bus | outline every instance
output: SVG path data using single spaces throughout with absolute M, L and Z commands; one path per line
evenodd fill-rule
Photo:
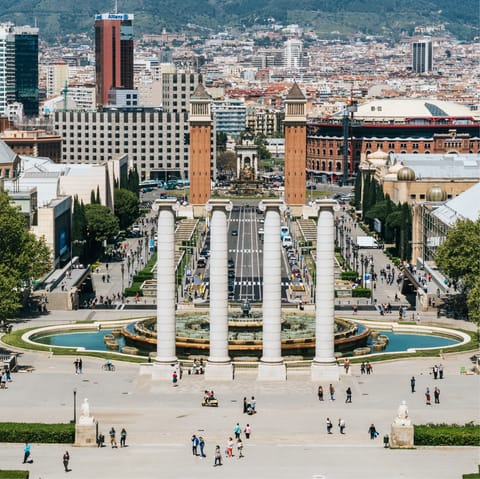
M 191 187 L 190 186 L 190 180 L 188 179 L 181 179 L 177 180 L 177 189 L 182 189 Z

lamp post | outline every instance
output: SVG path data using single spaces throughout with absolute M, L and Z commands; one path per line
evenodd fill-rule
M 123 303 L 124 291 L 124 276 L 125 268 L 124 261 L 122 261 L 121 264 L 121 268 L 122 286 L 122 293 L 121 291 L 122 297 L 122 301 Z
M 373 294 L 374 286 L 374 266 L 373 259 L 370 263 L 370 272 L 371 290 L 371 304 L 373 304 L 374 300 Z
M 76 424 L 76 399 L 77 391 L 75 387 L 73 390 L 73 419 L 71 422 L 71 423 Z
M 366 287 L 364 285 L 364 257 L 363 252 L 360 256 L 361 272 L 361 283 L 362 287 Z

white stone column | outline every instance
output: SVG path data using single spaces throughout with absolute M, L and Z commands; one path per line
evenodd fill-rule
M 153 367 L 152 378 L 160 380 L 171 380 L 174 369 L 178 367 L 178 361 L 176 355 L 176 322 L 175 301 L 176 297 L 175 276 L 175 213 L 177 206 L 176 200 L 156 200 L 154 207 L 159 209 L 158 226 L 158 241 L 161 246 L 157 252 L 157 354 Z
M 281 221 L 280 212 L 286 210 L 283 202 L 279 200 L 265 200 L 260 203 L 260 208 L 265 211 L 263 254 L 263 354 L 258 369 L 258 380 L 286 380 L 286 368 L 282 357 L 281 346 L 281 270 L 282 248 L 280 238 L 280 231 Z
M 211 212 L 210 229 L 211 247 L 209 263 L 210 273 L 209 281 L 210 311 L 210 352 L 205 371 L 205 380 L 233 380 L 233 366 L 228 351 L 228 242 L 227 211 L 231 211 L 233 205 L 227 200 L 210 200 L 206 206 L 207 211 Z
M 334 354 L 334 237 L 334 207 L 338 204 L 334 201 L 328 199 L 315 202 L 318 209 L 317 238 L 316 283 L 316 335 L 315 356 L 311 368 L 311 381 L 327 380 L 332 381 L 339 381 L 339 369 Z

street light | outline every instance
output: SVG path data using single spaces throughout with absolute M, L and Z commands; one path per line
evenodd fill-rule
M 363 288 L 364 286 L 364 257 L 363 252 L 360 256 L 361 272 L 361 284 Z
M 366 276 L 368 272 L 368 268 L 369 260 L 368 256 L 365 256 L 364 260 L 364 264 L 365 268 L 364 267 L 365 275 Z M 365 282 L 364 287 L 366 287 L 366 281 L 364 276 L 364 280 Z
M 373 304 L 374 298 L 373 299 L 374 281 L 374 266 L 373 259 L 370 264 L 370 272 L 371 290 L 371 304 Z
M 73 390 L 73 419 L 71 422 L 71 423 L 76 424 L 76 399 L 77 391 L 75 387 Z
M 124 265 L 124 261 L 121 262 L 121 267 L 122 285 L 122 301 L 123 303 L 124 291 L 124 273 L 125 269 Z

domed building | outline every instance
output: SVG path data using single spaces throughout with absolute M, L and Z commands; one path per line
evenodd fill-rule
M 358 104 L 357 109 L 348 120 L 348 176 L 352 176 L 362 162 L 370 159 L 380 151 L 389 155 L 398 154 L 454 154 L 458 155 L 480 153 L 480 119 L 477 112 L 472 111 L 464 105 L 432 99 L 381 99 Z M 307 125 L 307 157 L 306 164 L 307 170 L 312 176 L 325 177 L 335 181 L 343 175 L 344 119 L 344 109 L 337 114 L 324 118 L 311 120 Z

